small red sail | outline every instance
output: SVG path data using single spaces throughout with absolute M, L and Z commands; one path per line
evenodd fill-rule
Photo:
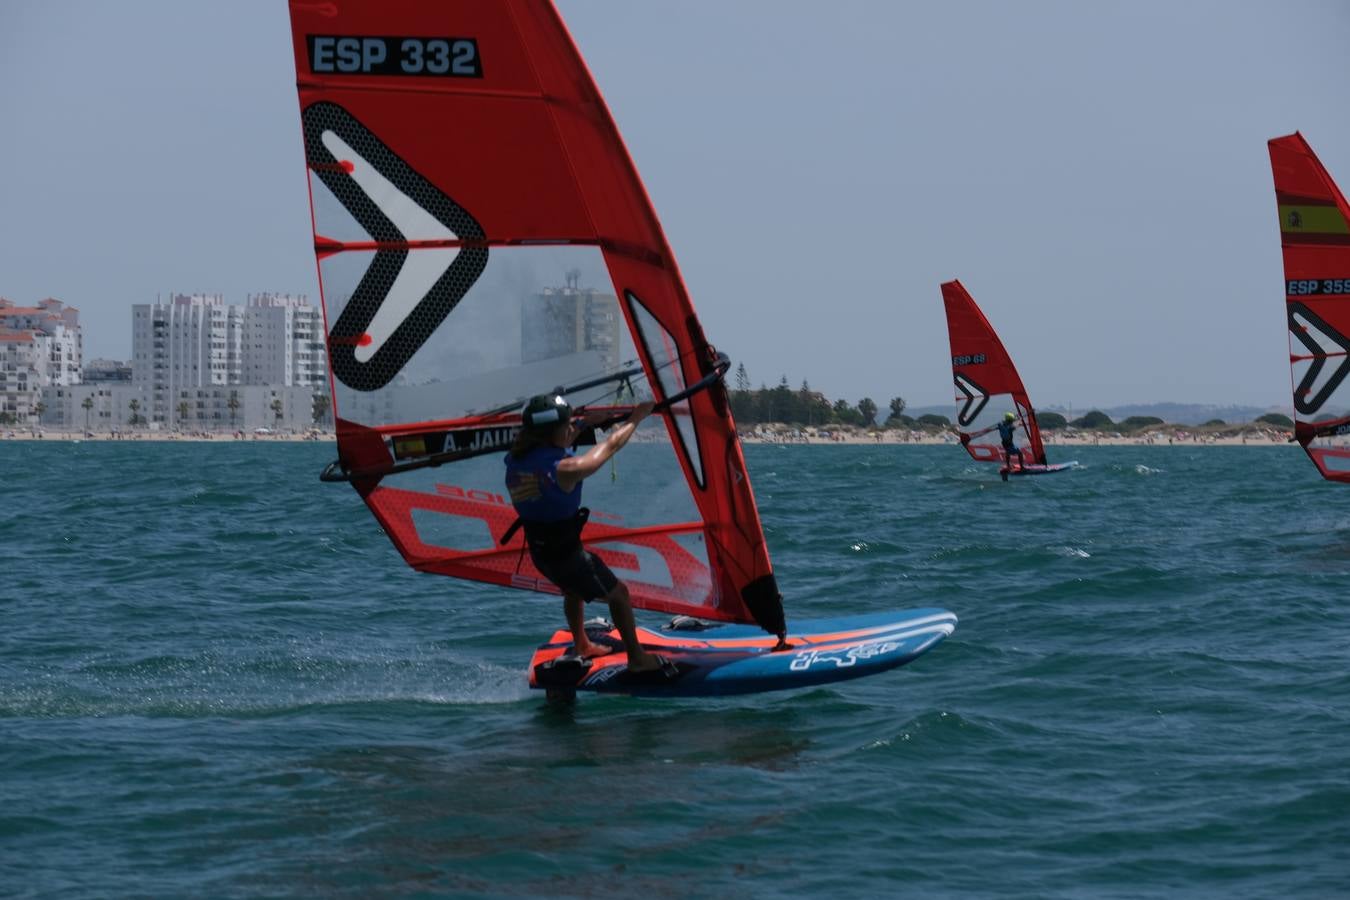
M 782 633 L 783 613 L 744 460 L 719 374 L 722 362 L 704 336 L 664 233 L 603 99 L 554 6 L 546 0 L 436 3 L 371 0 L 290 0 L 293 42 L 341 464 L 327 473 L 353 483 L 408 563 L 419 570 L 539 591 L 555 589 L 533 569 L 519 533 L 503 547 L 498 541 L 515 517 L 504 495 L 502 461 L 526 397 L 562 387 L 572 401 L 621 415 L 638 400 L 670 401 L 615 461 L 616 481 L 602 474 L 586 481 L 585 500 L 593 512 L 582 538 L 627 583 L 637 607 L 759 625 Z
M 1350 206 L 1303 136 L 1297 133 L 1268 141 L 1281 234 L 1296 438 L 1326 479 L 1350 483 L 1350 386 L 1346 379 L 1350 372 Z
M 989 431 L 1011 411 L 1017 417 L 1016 444 L 1025 450 L 1027 464 L 1046 465 L 1046 456 L 1034 410 L 1012 360 L 992 327 L 969 293 L 957 279 L 941 285 L 948 328 L 957 406 L 957 426 L 967 450 L 976 461 L 1008 464 L 997 431 Z

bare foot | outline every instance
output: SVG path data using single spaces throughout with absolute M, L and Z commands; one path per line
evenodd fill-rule
M 593 642 L 589 642 L 583 647 L 574 647 L 576 655 L 582 658 L 597 658 L 612 654 L 614 650 L 606 645 Z
M 662 666 L 662 660 L 655 655 L 643 652 L 638 655 L 628 655 L 627 669 L 631 672 L 646 672 L 659 670 Z

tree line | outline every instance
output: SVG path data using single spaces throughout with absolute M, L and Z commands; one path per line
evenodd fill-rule
M 843 399 L 830 400 L 823 393 L 812 390 L 805 379 L 795 391 L 784 374 L 776 387 L 770 388 L 763 384 L 754 390 L 744 363 L 737 366 L 729 395 L 733 416 L 739 425 L 778 423 L 806 427 L 838 426 L 873 427 L 915 427 L 946 428 L 953 424 L 946 416 L 927 414 L 915 418 L 905 415 L 906 401 L 898 396 L 891 399 L 884 411 L 871 397 L 863 397 L 854 405 Z M 1036 412 L 1037 421 L 1043 430 L 1052 431 L 1070 427 L 1082 430 L 1100 430 L 1108 428 L 1124 431 L 1137 431 L 1166 424 L 1163 419 L 1151 416 L 1130 416 L 1117 423 L 1100 410 L 1092 410 L 1083 416 L 1071 420 L 1056 412 Z M 1256 418 L 1255 423 L 1291 428 L 1294 422 L 1282 414 L 1268 414 Z M 1206 427 L 1226 426 L 1224 421 L 1217 419 L 1204 423 Z
M 1098 410 L 1093 410 L 1081 417 L 1071 420 L 1058 413 L 1050 412 L 1036 412 L 1036 418 L 1042 430 L 1055 430 L 1071 427 L 1082 430 L 1099 430 L 1112 429 L 1120 431 L 1135 431 L 1169 424 L 1164 419 L 1154 416 L 1130 416 L 1115 423 L 1108 415 Z M 1253 424 L 1265 424 L 1283 428 L 1292 428 L 1294 424 L 1292 419 L 1280 413 L 1269 413 L 1256 418 Z M 1230 424 L 1221 419 L 1212 419 L 1203 423 L 1201 427 L 1225 427 Z
M 749 376 L 743 363 L 737 367 L 733 388 L 729 392 L 732 413 L 738 424 L 783 423 L 806 427 L 845 425 L 864 427 L 907 425 L 914 424 L 914 420 L 904 415 L 905 400 L 898 396 L 890 399 L 887 410 L 882 411 L 871 397 L 863 397 L 853 405 L 843 398 L 832 401 L 822 393 L 813 390 L 805 379 L 795 391 L 784 374 L 776 387 L 770 388 L 763 384 L 757 389 L 751 389 Z

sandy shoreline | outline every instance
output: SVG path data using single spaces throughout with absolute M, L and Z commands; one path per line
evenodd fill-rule
M 1277 446 L 1289 443 L 1290 433 L 1272 428 L 1249 428 L 1239 433 L 1214 433 L 1203 428 L 1176 426 L 1133 435 L 1110 432 L 1044 432 L 1043 437 L 1047 447 L 1106 446 Z M 186 442 L 332 442 L 335 438 L 333 432 L 312 431 L 299 434 L 208 433 L 204 432 L 166 433 L 144 431 L 118 433 L 67 431 L 48 429 L 0 429 L 0 440 Z M 871 432 L 851 431 L 802 431 L 785 428 L 780 430 L 742 431 L 741 438 L 745 444 L 814 445 L 955 445 L 959 442 L 954 434 L 900 429 Z

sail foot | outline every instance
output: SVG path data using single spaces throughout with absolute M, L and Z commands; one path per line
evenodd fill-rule
M 786 634 L 786 626 L 781 594 L 777 587 L 775 576 L 771 573 L 751 581 L 741 592 L 741 598 L 753 616 L 757 624 L 767 632 L 778 636 L 782 640 Z

